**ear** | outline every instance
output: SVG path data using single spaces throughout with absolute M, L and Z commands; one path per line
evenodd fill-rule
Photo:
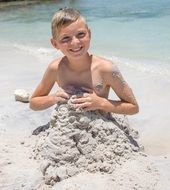
M 91 39 L 91 31 L 92 30 L 88 29 L 89 36 Z
M 56 40 L 52 38 L 51 40 L 50 40 L 53 47 L 57 49 L 59 49 L 57 44 Z

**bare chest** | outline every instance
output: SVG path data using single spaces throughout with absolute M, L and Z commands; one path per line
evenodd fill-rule
M 106 97 L 108 96 L 109 90 L 106 86 L 102 77 L 99 72 L 91 71 L 79 73 L 80 74 L 73 72 L 67 71 L 63 72 L 65 71 L 61 72 L 60 72 L 58 76 L 58 80 L 57 82 L 60 87 L 64 89 L 66 89 L 70 87 L 68 86 L 85 87 L 86 87 L 94 90 L 99 96 Z

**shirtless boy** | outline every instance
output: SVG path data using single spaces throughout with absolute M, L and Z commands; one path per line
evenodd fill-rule
M 125 81 L 116 65 L 109 60 L 90 54 L 88 51 L 90 45 L 91 35 L 90 29 L 88 27 L 85 18 L 81 15 L 79 11 L 71 8 L 65 8 L 56 12 L 52 19 L 52 37 L 51 42 L 54 48 L 61 51 L 64 55 L 50 63 L 40 83 L 30 99 L 30 108 L 34 110 L 42 110 L 61 102 L 67 102 L 71 94 L 71 87 L 73 86 L 78 87 L 85 91 L 82 97 L 76 97 L 71 101 L 75 106 L 84 109 L 85 111 L 94 110 L 99 110 L 121 114 L 134 114 L 138 112 L 139 108 L 131 89 Z M 109 91 L 111 89 L 115 92 L 119 99 L 120 100 L 112 100 L 108 99 Z M 49 93 L 56 82 L 60 90 L 55 93 Z

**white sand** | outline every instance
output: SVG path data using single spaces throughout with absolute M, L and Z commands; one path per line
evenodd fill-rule
M 32 148 L 36 140 L 37 136 L 31 137 L 32 131 L 39 126 L 48 123 L 50 115 L 53 108 L 42 112 L 34 112 L 29 109 L 28 104 L 16 102 L 14 96 L 14 90 L 20 88 L 24 89 L 31 93 L 37 83 L 40 79 L 46 64 L 40 59 L 38 59 L 27 54 L 16 51 L 9 48 L 0 46 L 1 61 L 0 62 L 0 77 L 1 85 L 0 92 L 1 96 L 0 103 L 0 189 L 5 190 L 46 190 L 50 189 L 57 190 L 90 190 L 94 189 L 103 190 L 130 190 L 134 189 L 153 190 L 169 190 L 170 184 L 170 156 L 162 154 L 161 156 L 150 156 L 142 158 L 137 158 L 128 162 L 116 169 L 113 175 L 96 173 L 97 174 L 91 174 L 84 172 L 70 178 L 62 181 L 51 187 L 44 184 L 43 177 L 39 168 L 40 164 L 38 161 L 33 159 Z

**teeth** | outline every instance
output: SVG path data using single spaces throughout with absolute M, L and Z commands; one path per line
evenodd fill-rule
M 82 49 L 80 48 L 82 47 L 75 49 L 71 49 L 71 51 L 76 52 Z

